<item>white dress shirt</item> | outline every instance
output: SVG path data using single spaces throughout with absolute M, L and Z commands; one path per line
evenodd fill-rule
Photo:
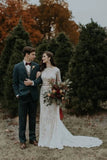
M 26 65 L 26 61 L 24 59 L 23 61 L 28 75 L 28 77 L 30 77 L 31 67 L 30 65 Z

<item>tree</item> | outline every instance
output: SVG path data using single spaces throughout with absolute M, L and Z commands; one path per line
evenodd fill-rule
M 29 4 L 28 1 L 18 0 L 5 0 L 5 2 L 0 2 L 0 50 L 0 54 L 5 44 L 5 42 L 4 41 L 10 31 L 17 25 L 20 18 L 22 19 L 23 26 L 24 26 L 26 31 L 28 32 L 30 36 L 30 40 L 32 41 L 33 46 L 38 45 L 44 38 L 46 39 L 50 39 L 54 38 L 61 32 L 65 32 L 66 36 L 67 34 L 73 44 L 77 44 L 78 43 L 79 35 L 78 26 L 72 19 L 72 12 L 68 10 L 68 5 L 65 1 L 61 0 L 44 0 L 40 1 L 40 5 L 38 6 Z
M 37 23 L 41 32 L 44 36 L 44 38 L 49 39 L 57 36 L 57 34 L 61 32 L 65 32 L 66 35 L 68 35 L 72 43 L 76 44 L 78 43 L 79 35 L 78 26 L 72 19 L 72 13 L 68 8 L 68 4 L 62 0 L 41 0 L 40 3 L 41 3 L 39 7 L 38 5 L 38 12 L 37 19 L 38 19 Z
M 3 74 L 1 75 L 3 80 L 4 81 L 0 80 L 0 84 L 2 84 L 2 93 L 4 96 L 4 104 L 3 106 L 7 107 L 7 108 L 15 113 L 16 109 L 16 103 L 17 105 L 15 98 L 12 87 L 12 74 L 14 65 L 22 60 L 23 60 L 22 50 L 24 46 L 29 45 L 31 45 L 31 42 L 30 42 L 28 33 L 23 28 L 21 20 L 20 19 L 19 23 L 13 30 L 7 38 L 6 44 L 5 48 L 3 52 L 3 57 L 0 66 L 1 67 L 0 72 Z M 9 56 L 8 50 L 9 50 L 11 54 Z M 11 44 L 10 48 L 9 45 L 9 44 Z M 1 72 L 1 68 L 2 70 L 2 72 Z M 1 92 L 1 87 L 0 90 Z M 4 56 L 5 54 L 5 58 Z
M 40 63 L 42 59 L 42 53 L 43 55 L 44 51 L 48 50 L 48 41 L 44 39 L 38 46 L 36 49 L 37 54 L 37 58 Z
M 54 54 L 54 58 L 55 60 L 56 66 L 60 68 L 61 72 L 62 79 L 64 79 L 66 74 L 68 70 L 68 66 L 70 58 L 72 54 L 72 46 L 71 42 L 67 36 L 63 33 L 59 33 L 59 35 L 55 38 L 48 40 L 43 40 L 41 44 L 37 47 L 36 52 L 37 50 L 37 58 L 40 62 L 42 57 L 43 52 L 47 50 L 52 52 Z
M 6 71 L 7 70 L 10 58 L 13 52 L 14 44 L 15 46 L 15 42 L 19 36 L 20 37 L 23 39 L 26 39 L 27 43 L 27 44 L 31 44 L 29 40 L 29 36 L 27 32 L 26 33 L 22 25 L 22 21 L 20 19 L 18 26 L 17 24 L 17 28 L 16 26 L 12 32 L 10 32 L 10 33 L 6 39 L 6 43 L 5 41 L 6 44 L 3 51 L 2 52 L 0 59 L 0 78 L 1 76 L 0 81 L 0 93 L 2 93 L 3 89 L 3 79 L 5 75 Z
M 73 92 L 71 96 L 72 96 L 72 106 L 73 104 L 72 111 L 73 111 L 78 114 L 82 114 L 91 113 L 98 110 L 100 106 L 99 105 L 100 102 L 106 100 L 107 90 L 107 70 L 106 72 L 107 64 L 107 46 L 106 48 L 107 40 L 107 36 L 105 32 L 105 30 L 92 20 L 91 23 L 90 23 L 85 26 L 81 25 L 80 40 L 78 46 L 77 46 L 75 51 L 72 56 L 70 61 L 68 75 L 72 82 L 72 86 Z
M 54 57 L 58 46 L 58 45 L 56 41 L 56 38 L 52 38 L 54 39 L 46 40 L 44 39 L 38 46 L 36 50 L 37 52 L 37 58 L 40 63 L 42 56 L 42 54 L 45 53 L 43 52 L 47 50 L 52 52 L 54 55 Z
M 51 39 L 48 43 L 48 47 L 47 47 L 49 51 L 51 51 L 54 55 L 55 56 L 57 48 L 59 47 L 57 42 L 56 39 L 57 38 L 55 38 Z
M 29 32 L 30 38 L 33 44 L 34 45 L 40 42 L 43 36 L 42 35 L 39 29 L 38 29 L 35 16 L 37 15 L 38 10 L 36 5 L 31 5 L 26 2 L 27 1 L 19 0 L 7 0 L 4 2 L 0 2 L 0 51 L 2 50 L 5 44 L 4 45 L 4 41 L 7 36 L 12 29 L 17 25 L 20 18 L 22 19 L 22 22 L 24 27 L 27 32 Z
M 64 33 L 61 33 L 57 36 L 56 41 L 58 46 L 55 53 L 55 59 L 57 66 L 60 68 L 61 72 L 62 78 L 63 80 L 68 70 L 68 66 L 70 58 L 72 54 L 72 47 L 71 43 L 69 39 Z
M 13 47 L 13 52 L 14 52 L 11 57 L 9 63 L 6 73 L 5 77 L 4 78 L 4 87 L 3 92 L 4 98 L 4 102 L 3 106 L 7 108 L 8 108 L 8 109 L 12 116 L 13 115 L 15 116 L 17 113 L 17 106 L 18 108 L 17 100 L 13 92 L 12 83 L 12 74 L 14 65 L 22 60 L 23 58 L 22 52 L 21 52 L 23 48 L 26 44 L 26 42 L 25 41 L 21 39 L 17 39 L 15 42 L 14 49 Z

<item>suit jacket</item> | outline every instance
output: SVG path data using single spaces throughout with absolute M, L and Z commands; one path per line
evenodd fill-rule
M 29 94 L 27 93 L 31 93 L 33 99 L 35 102 L 38 98 L 38 84 L 42 83 L 41 77 L 40 76 L 37 80 L 36 78 L 36 74 L 39 70 L 39 65 L 37 63 L 33 62 L 31 62 L 31 69 L 30 76 L 29 78 L 23 61 L 19 63 L 14 66 L 13 73 L 13 87 L 15 94 L 16 95 L 23 96 Z M 28 78 L 34 81 L 34 86 L 26 86 L 25 87 L 24 82 L 26 78 Z

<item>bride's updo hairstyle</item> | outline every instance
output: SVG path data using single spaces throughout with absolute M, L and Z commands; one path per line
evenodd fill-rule
M 46 51 L 42 54 L 46 54 L 49 58 L 50 56 L 50 59 L 51 65 L 56 66 L 54 62 L 53 55 L 53 53 L 49 51 Z M 42 71 L 46 68 L 46 64 L 45 63 L 44 64 L 42 60 L 40 67 L 41 72 Z

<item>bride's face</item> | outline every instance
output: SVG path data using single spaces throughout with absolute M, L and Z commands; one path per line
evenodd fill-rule
M 47 63 L 50 62 L 50 56 L 49 58 L 45 52 L 42 57 L 42 59 L 43 63 Z

